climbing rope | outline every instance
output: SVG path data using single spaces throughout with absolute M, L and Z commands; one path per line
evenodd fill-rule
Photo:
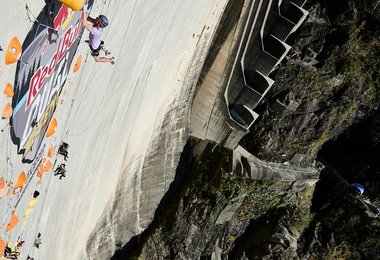
M 103 95 L 102 99 L 98 107 L 97 113 L 95 113 L 93 120 L 91 120 L 87 126 L 77 133 L 73 134 L 69 134 L 67 130 L 67 136 L 79 136 L 86 132 L 93 124 L 93 123 L 97 117 L 96 116 L 102 107 L 105 101 L 107 95 Z M 129 19 L 128 26 L 127 24 L 126 28 L 121 45 L 122 46 L 124 42 L 125 42 L 127 38 L 127 34 L 129 31 L 134 12 L 135 12 L 136 7 L 137 3 L 137 0 L 136 0 L 133 7 L 132 14 Z M 114 77 L 115 70 L 113 70 L 105 91 L 105 93 L 109 93 L 109 90 L 111 86 L 111 81 Z M 120 48 L 118 52 L 119 56 L 120 55 L 122 48 Z M 75 117 L 78 112 L 78 108 L 74 116 Z M 104 8 L 104 4 L 101 10 L 102 12 Z M 88 53 L 86 59 L 85 63 L 86 63 L 88 55 Z M 82 74 L 79 82 L 80 82 L 82 78 Z M 81 104 L 81 100 L 79 104 Z
M 39 21 L 32 12 L 29 7 L 27 3 L 25 6 L 27 12 L 27 16 L 30 22 L 32 23 L 37 22 L 37 24 L 43 26 L 43 27 L 51 29 L 55 31 L 59 31 L 57 30 L 53 27 L 46 25 Z M 31 15 L 34 19 L 33 21 L 30 17 Z
M 27 3 L 26 2 L 25 6 L 27 13 L 28 18 L 30 22 L 35 22 L 29 17 L 32 16 L 36 22 L 37 20 L 37 19 L 33 14 L 29 8 Z

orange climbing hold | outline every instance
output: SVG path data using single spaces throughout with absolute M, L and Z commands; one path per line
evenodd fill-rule
M 26 176 L 25 172 L 23 171 L 22 171 L 19 176 L 15 184 L 14 185 L 14 190 L 18 189 L 18 188 L 22 189 L 24 186 L 26 182 L 27 177 Z
M 18 216 L 14 213 L 13 214 L 10 221 L 7 225 L 6 230 L 6 232 L 8 232 L 14 228 L 17 224 L 19 220 Z
M 2 197 L 4 190 L 5 186 L 5 182 L 3 177 L 1 178 L 0 179 L 0 199 Z
M 55 130 L 57 126 L 57 122 L 55 118 L 53 118 L 49 125 L 48 129 L 46 133 L 46 137 L 48 137 L 52 136 L 55 132 Z
M 37 174 L 38 180 L 38 184 L 42 184 L 42 180 L 43 176 L 44 173 L 49 171 L 51 170 L 53 166 L 50 160 L 47 160 L 45 164 L 41 163 L 38 168 Z
M 50 160 L 48 160 L 44 166 L 43 171 L 46 172 L 50 171 L 51 167 L 52 169 L 52 164 Z
M 4 89 L 4 94 L 8 97 L 13 97 L 14 95 L 13 86 L 9 83 L 7 83 Z
M 22 47 L 17 37 L 13 37 L 8 45 L 8 47 L 6 51 L 5 62 L 5 64 L 12 64 L 16 62 L 19 58 L 21 55 L 22 51 Z
M 6 243 L 1 237 L 0 240 L 0 257 L 2 257 L 4 253 L 6 247 Z
M 42 177 L 44 172 L 43 171 L 43 167 L 41 163 L 38 168 L 37 174 L 38 180 L 38 184 L 42 184 Z
M 61 2 L 65 4 L 75 11 L 79 11 L 82 7 L 84 2 L 84 0 L 58 0 Z
M 82 60 L 82 55 L 80 54 L 77 58 L 77 59 L 74 66 L 73 71 L 74 73 L 78 71 L 80 68 Z
M 2 116 L 3 119 L 8 118 L 10 118 L 12 116 L 13 110 L 10 104 L 11 103 L 7 103 L 3 109 Z
M 49 149 L 47 153 L 47 157 L 52 158 L 54 153 L 54 147 L 51 143 Z

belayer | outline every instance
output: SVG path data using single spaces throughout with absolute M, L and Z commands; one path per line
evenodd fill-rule
M 89 37 L 88 43 L 91 50 L 91 54 L 94 58 L 96 62 L 109 62 L 112 64 L 116 63 L 115 62 L 113 57 L 111 58 L 103 57 L 99 57 L 100 51 L 103 50 L 103 43 L 104 43 L 101 39 L 104 28 L 108 26 L 109 22 L 107 17 L 103 15 L 99 15 L 97 18 L 93 18 L 89 16 L 88 16 L 86 4 L 83 9 L 83 19 L 82 23 L 85 28 L 90 32 Z

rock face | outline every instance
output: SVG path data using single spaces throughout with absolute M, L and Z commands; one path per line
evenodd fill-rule
M 378 105 L 380 100 L 379 77 L 380 66 L 379 57 L 380 52 L 378 3 L 361 0 L 344 1 L 310 0 L 304 7 L 311 13 L 296 35 L 287 41 L 293 46 L 285 63 L 270 75 L 276 82 L 257 108 L 261 115 L 255 122 L 250 132 L 241 142 L 242 150 L 231 151 L 218 145 L 196 140 L 189 141 L 181 155 L 175 178 L 155 212 L 154 219 L 141 234 L 122 244 L 111 259 L 355 259 L 378 259 L 380 250 L 380 224 L 379 217 L 380 165 L 377 157 L 380 153 L 380 120 Z M 349 185 L 358 181 L 367 188 L 361 196 Z M 320 172 L 320 179 L 314 187 L 306 180 L 314 180 Z M 212 61 L 208 61 L 207 67 L 212 68 Z
M 241 177 L 231 173 L 231 164 L 232 156 L 231 152 L 221 147 L 214 147 L 209 143 L 200 156 L 195 158 L 187 153 L 183 153 L 182 163 L 191 161 L 189 165 L 180 165 L 181 173 L 177 175 L 178 179 L 174 182 L 156 212 L 155 218 L 149 227 L 140 235 L 132 240 L 115 254 L 114 259 L 119 259 L 139 257 L 146 259 L 198 259 L 203 258 L 222 259 L 244 257 L 262 256 L 270 251 L 276 250 L 280 252 L 286 250 L 288 255 L 294 255 L 297 243 L 297 237 L 311 218 L 308 211 L 310 206 L 313 187 L 306 185 L 296 186 L 290 181 L 281 182 L 268 180 L 264 181 Z M 290 222 L 294 225 L 281 224 L 286 221 Z

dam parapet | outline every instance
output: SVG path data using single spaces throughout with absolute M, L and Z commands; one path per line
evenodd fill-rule
M 252 125 L 259 116 L 255 109 L 274 84 L 274 80 L 270 78 L 270 74 L 282 62 L 292 47 L 286 41 L 289 36 L 296 31 L 308 15 L 308 11 L 302 8 L 306 1 L 298 0 L 293 1 L 287 0 L 255 0 L 237 1 L 230 1 L 230 8 L 226 12 L 225 18 L 221 24 L 214 45 L 214 49 L 210 51 L 209 59 L 204 68 L 193 102 L 191 117 L 191 135 L 202 140 L 210 140 L 232 149 L 237 146 L 240 140 L 249 130 Z

